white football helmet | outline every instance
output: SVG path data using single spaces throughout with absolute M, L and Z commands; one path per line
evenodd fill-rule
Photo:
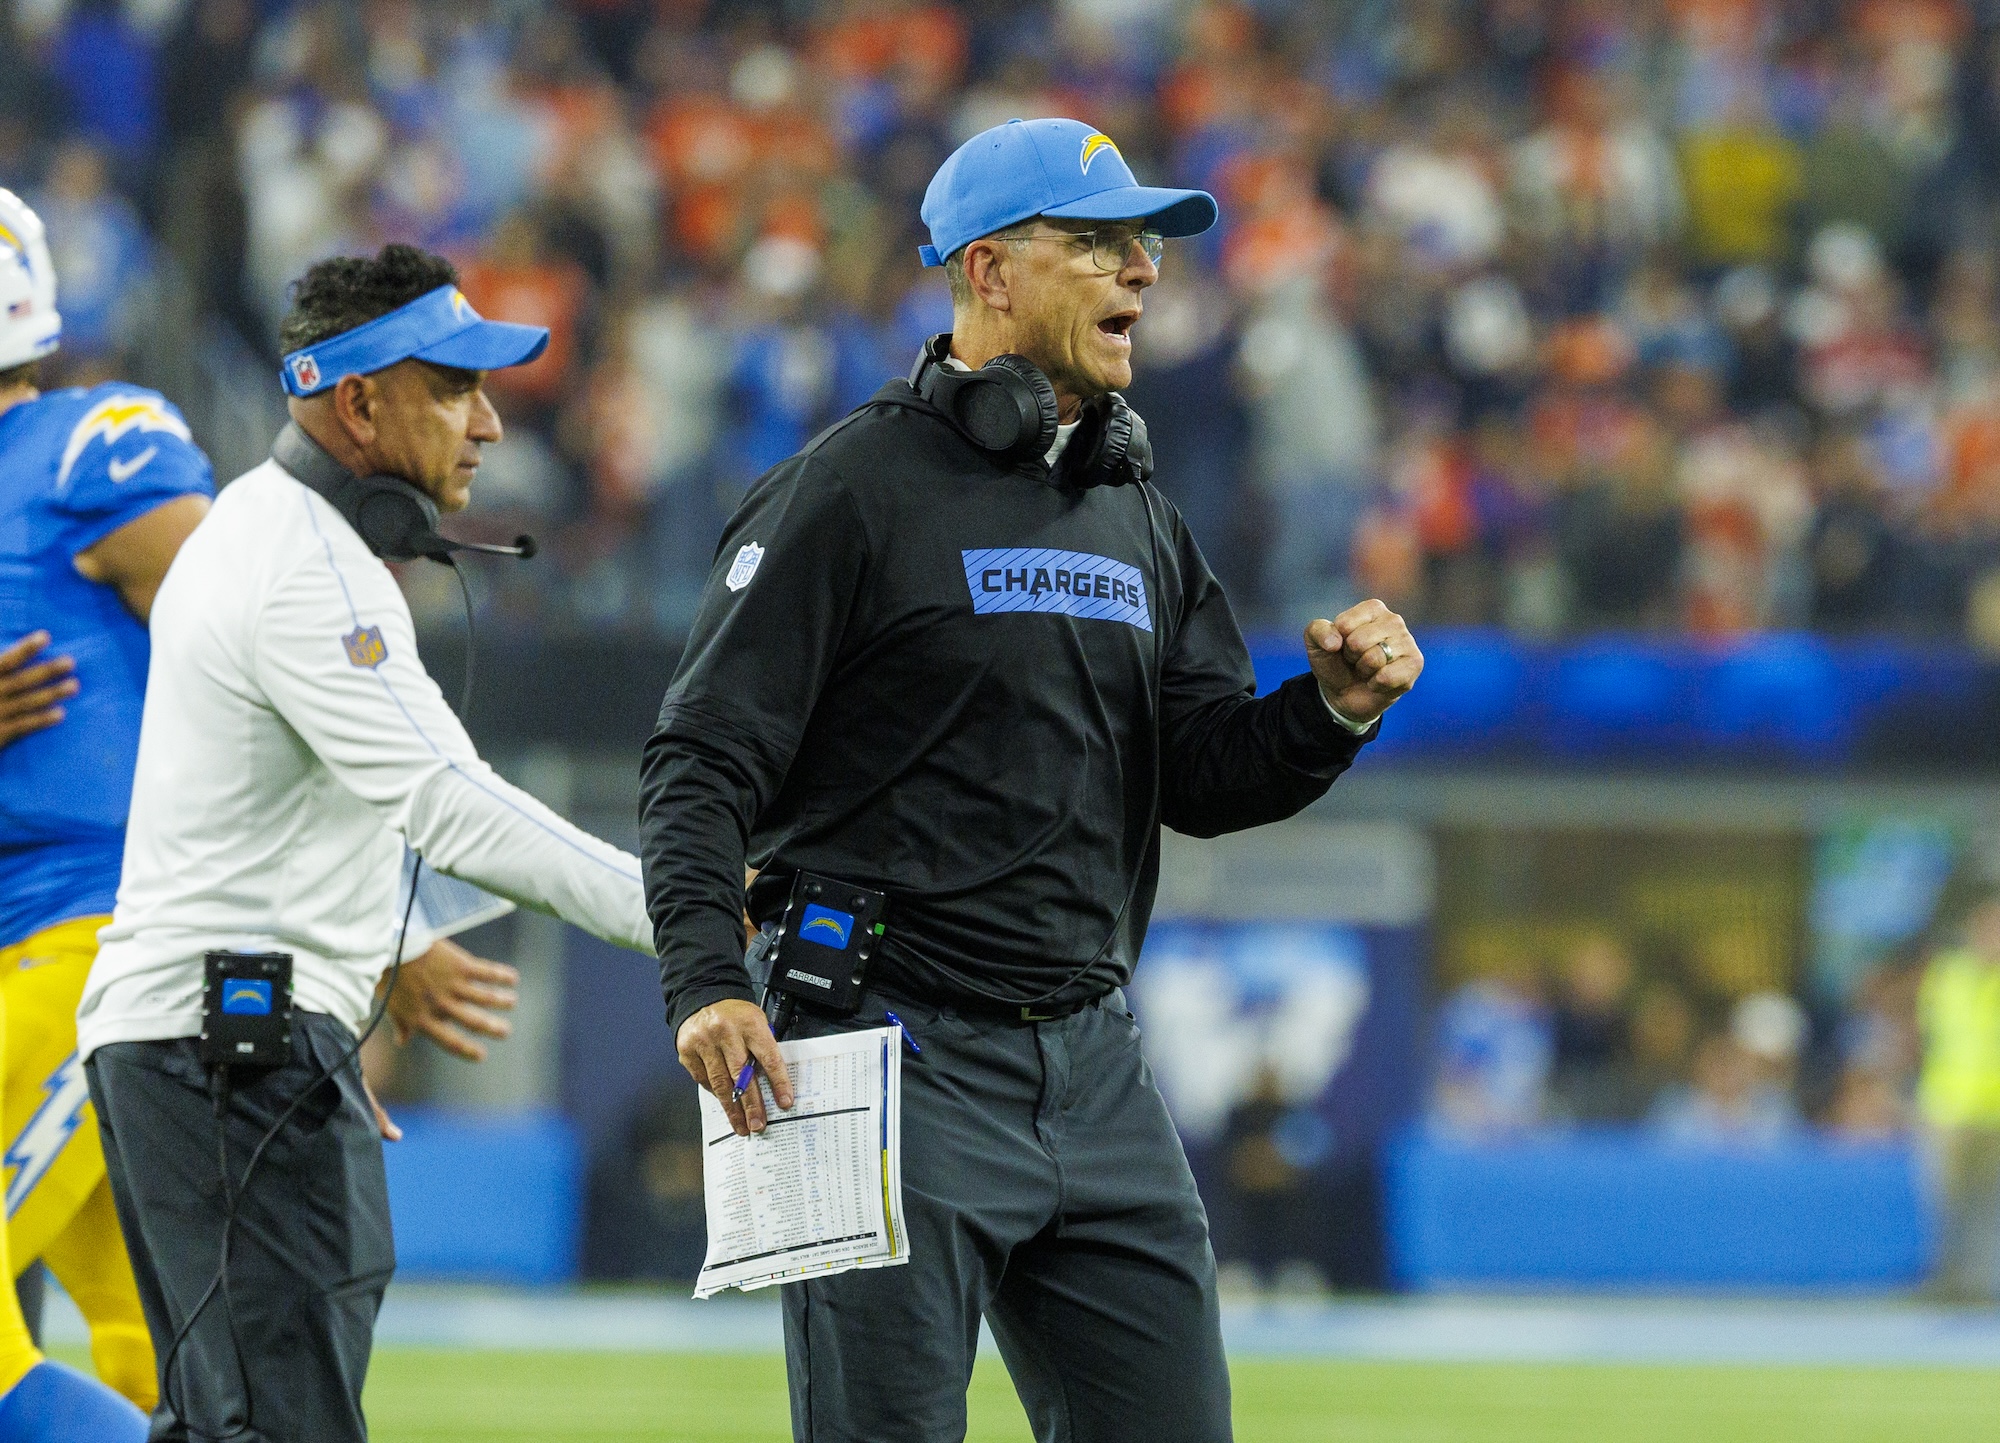
M 0 371 L 47 356 L 57 350 L 62 322 L 56 306 L 56 278 L 41 218 L 11 191 L 0 187 Z

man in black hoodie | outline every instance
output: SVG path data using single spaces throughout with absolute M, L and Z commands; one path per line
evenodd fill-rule
M 691 636 L 645 756 L 641 824 L 647 892 L 680 1059 L 747 1133 L 766 1121 L 757 1090 L 736 1099 L 734 1077 L 754 1057 L 786 1108 L 791 1086 L 741 953 L 745 862 L 762 869 L 747 898 L 753 920 L 776 919 L 800 870 L 888 893 L 890 917 L 858 1015 L 803 1008 L 792 1037 L 881 1025 L 893 1008 L 924 1050 L 904 1067 L 903 1167 L 910 1264 L 787 1285 L 784 1315 L 796 1437 L 886 1443 L 960 1437 L 980 1320 L 988 1319 L 1041 1439 L 1228 1439 L 1229 1405 L 1205 1215 L 1122 999 L 1152 908 L 1160 825 L 1205 837 L 1289 817 L 1323 794 L 1421 672 L 1422 658 L 1402 619 L 1374 600 L 1305 629 L 1306 673 L 1261 699 L 1229 605 L 1176 511 L 1152 488 L 1145 428 L 1115 393 L 1130 381 L 1130 334 L 1168 238 L 1206 230 L 1217 214 L 1207 194 L 1138 187 L 1110 139 L 1072 120 L 1000 125 L 961 146 L 934 178 L 922 211 L 954 293 L 954 333 L 933 339 L 911 373 L 758 482 L 728 527 Z

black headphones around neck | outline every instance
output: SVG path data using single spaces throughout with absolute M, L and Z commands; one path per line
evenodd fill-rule
M 335 507 L 375 556 L 386 561 L 407 561 L 425 557 L 450 565 L 455 550 L 533 558 L 538 548 L 533 538 L 522 534 L 511 547 L 455 541 L 438 533 L 439 515 L 434 499 L 406 480 L 386 475 L 357 476 L 338 463 L 294 422 L 287 422 L 273 445 L 272 460 Z
M 1058 408 L 1052 384 L 1036 365 L 1017 354 L 998 355 L 976 370 L 960 370 L 945 364 L 950 353 L 951 333 L 939 333 L 923 345 L 907 383 L 924 400 L 945 414 L 975 445 L 1005 460 L 1018 461 L 1045 454 L 1057 438 Z M 1075 490 L 1144 482 L 1153 472 L 1153 456 L 1144 420 L 1114 391 L 1085 403 L 1082 420 L 1059 461 L 1060 482 Z

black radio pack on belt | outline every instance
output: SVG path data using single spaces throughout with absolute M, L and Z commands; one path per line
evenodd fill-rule
M 201 1059 L 207 1066 L 275 1067 L 292 1061 L 293 961 L 291 954 L 215 952 L 205 954 L 205 991 L 201 1036 Z
M 790 1014 L 789 1002 L 798 1001 L 841 1015 L 850 1015 L 860 1008 L 868 963 L 884 930 L 888 897 L 883 893 L 803 871 L 795 876 L 787 907 L 775 937 L 766 1000 L 774 1013 Z

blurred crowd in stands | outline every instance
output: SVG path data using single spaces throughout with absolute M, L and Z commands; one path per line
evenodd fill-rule
M 2000 889 L 1990 877 L 1963 873 L 1945 887 L 1927 930 L 1863 973 L 1845 997 L 1761 991 L 1731 999 L 1688 985 L 1668 958 L 1635 962 L 1632 950 L 1605 933 L 1588 935 L 1552 968 L 1527 967 L 1466 982 L 1443 1000 L 1435 1021 L 1429 1124 L 1455 1135 L 1498 1140 L 1550 1129 L 1619 1125 L 1638 1128 L 1665 1144 L 1753 1151 L 1800 1141 L 1807 1132 L 1858 1143 L 1919 1138 L 1940 1225 L 1930 1290 L 1948 1301 L 2000 1300 Z
M 1980 1126 L 2000 1128 L 2000 892 L 1954 883 L 1929 930 L 1863 973 L 1844 998 L 1764 989 L 1731 998 L 1690 980 L 1670 956 L 1648 956 L 1604 932 L 1590 932 L 1549 967 L 1530 964 L 1468 981 L 1445 997 L 1436 1015 L 1430 1117 L 1438 1126 L 1473 1135 L 1504 1136 L 1546 1127 L 1640 1124 L 1669 1141 L 1753 1147 L 1782 1143 L 1808 1125 L 1857 1140 L 1902 1136 L 1922 1123 L 1953 1125 L 1967 1106 Z
M 42 206 L 57 252 L 72 374 L 117 369 L 164 274 L 267 353 L 288 280 L 315 258 L 405 238 L 452 254 L 486 313 L 550 325 L 556 340 L 538 363 L 494 382 L 512 433 L 489 460 L 474 522 L 496 535 L 537 528 L 553 560 L 497 598 L 526 624 L 675 630 L 686 618 L 721 520 L 749 480 L 906 367 L 922 336 L 949 324 L 943 285 L 915 262 L 922 188 L 956 142 L 1006 117 L 1072 113 L 1109 131 L 1142 176 L 1216 191 L 1224 224 L 1172 249 L 1137 335 L 1135 403 L 1151 420 L 1166 487 L 1251 617 L 1291 620 L 1372 591 L 1431 623 L 1495 623 L 1538 634 L 1627 625 L 1721 635 L 1772 627 L 1917 630 L 2000 644 L 2000 12 L 1972 0 L 1291 0 L 565 0 L 9 0 L 0 36 L 0 179 Z
M 1882 1138 L 1904 1133 L 1911 1125 L 1919 1050 L 1914 1000 L 1922 968 L 1903 962 L 1874 971 L 1846 1008 L 1817 1019 L 1791 994 L 1764 990 L 1735 998 L 1713 997 L 1684 983 L 1670 966 L 1639 967 L 1627 946 L 1605 934 L 1589 935 L 1545 974 L 1530 968 L 1467 982 L 1445 1001 L 1436 1020 L 1436 1074 L 1431 1113 L 1437 1124 L 1474 1135 L 1506 1135 L 1543 1127 L 1640 1124 L 1671 1141 L 1756 1147 L 1784 1142 L 1811 1121 L 1848 1136 Z

